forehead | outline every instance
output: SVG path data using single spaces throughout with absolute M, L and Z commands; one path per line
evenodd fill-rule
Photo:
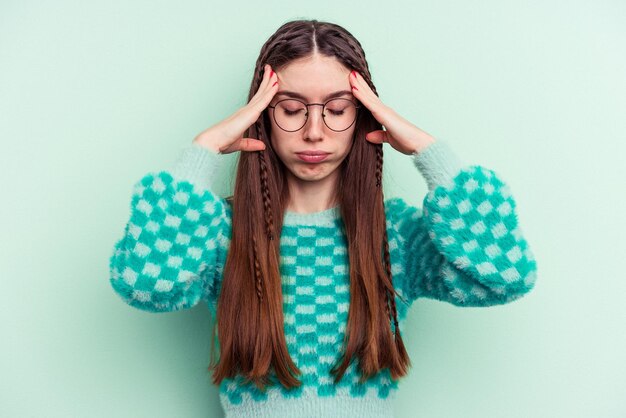
M 350 70 L 344 66 L 334 57 L 324 57 L 316 56 L 316 57 L 297 60 L 276 71 L 279 81 L 279 89 L 277 94 L 283 91 L 290 91 L 298 94 L 303 98 L 310 100 L 321 100 L 330 94 L 339 91 L 346 91 L 351 94 L 351 89 L 349 81 Z

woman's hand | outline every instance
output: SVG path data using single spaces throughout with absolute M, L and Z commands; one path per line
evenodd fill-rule
M 265 64 L 263 78 L 258 90 L 247 105 L 241 108 L 224 120 L 204 130 L 194 138 L 193 142 L 219 153 L 226 154 L 238 151 L 258 151 L 266 149 L 263 141 L 253 138 L 243 138 L 243 132 L 255 123 L 261 114 L 267 107 L 278 90 L 278 77 L 269 64 Z
M 373 143 L 380 143 L 387 142 L 396 150 L 405 154 L 409 155 L 415 152 L 420 152 L 433 142 L 436 142 L 434 138 L 397 114 L 394 110 L 382 103 L 379 98 L 371 89 L 360 74 L 356 71 L 351 71 L 349 78 L 352 89 L 354 95 L 362 104 L 368 108 L 374 117 L 387 130 L 378 130 L 370 132 L 366 134 L 366 139 Z

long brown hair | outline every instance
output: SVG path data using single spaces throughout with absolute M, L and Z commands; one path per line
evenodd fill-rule
M 302 382 L 295 377 L 301 373 L 289 355 L 284 333 L 283 300 L 279 262 L 280 240 L 284 211 L 289 198 L 284 166 L 271 147 L 271 126 L 268 114 L 266 110 L 243 135 L 261 140 L 267 145 L 263 151 L 240 152 L 233 196 L 227 200 L 232 204 L 232 235 L 223 274 L 216 318 L 220 355 L 219 363 L 215 364 L 212 348 L 210 369 L 215 384 L 239 374 L 262 390 L 272 382 L 268 374 L 273 370 L 281 384 L 288 388 L 299 386 Z M 345 227 L 348 248 L 350 283 L 350 302 L 344 344 L 346 348 L 342 360 L 331 369 L 337 383 L 341 379 L 354 356 L 358 356 L 362 382 L 384 368 L 389 368 L 393 380 L 406 375 L 410 362 L 399 331 L 388 244 L 382 185 L 383 153 L 382 144 L 372 144 L 365 139 L 366 133 L 382 128 L 366 107 L 360 106 L 351 149 L 339 168 L 341 172 L 335 193 Z M 362 46 L 345 28 L 335 24 L 314 20 L 295 20 L 284 24 L 264 43 L 257 60 L 248 98 L 252 99 L 261 84 L 266 63 L 277 71 L 295 60 L 317 54 L 335 58 L 347 68 L 357 70 L 376 94 Z

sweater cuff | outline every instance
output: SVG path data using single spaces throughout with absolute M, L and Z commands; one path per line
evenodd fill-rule
M 192 143 L 184 148 L 180 153 L 172 169 L 172 176 L 180 180 L 186 180 L 198 187 L 204 190 L 210 190 L 214 179 L 217 173 L 222 154 L 206 148 L 196 143 Z
M 438 139 L 420 152 L 416 152 L 411 155 L 413 162 L 426 180 L 429 191 L 452 180 L 452 179 L 465 164 L 450 147 L 446 140 Z

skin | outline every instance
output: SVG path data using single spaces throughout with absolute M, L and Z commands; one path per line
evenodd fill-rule
M 290 193 L 290 201 L 286 210 L 299 213 L 319 212 L 333 206 L 332 195 L 339 173 L 338 168 L 351 149 L 355 124 L 345 131 L 337 132 L 331 130 L 323 123 L 321 106 L 311 106 L 309 110 L 308 120 L 303 128 L 294 132 L 286 132 L 279 128 L 271 116 L 271 137 L 272 147 L 287 168 L 287 182 Z M 304 96 L 307 103 L 324 103 L 324 97 L 328 94 L 341 90 L 351 91 L 348 75 L 350 71 L 333 58 L 318 55 L 295 61 L 277 72 L 279 88 L 270 105 L 288 97 L 280 94 L 284 90 L 297 92 Z M 331 153 L 324 161 L 317 163 L 310 163 L 300 160 L 295 153 L 305 150 L 317 150 Z M 348 94 L 340 97 L 356 101 L 352 95 Z M 269 110 L 272 117 L 273 110 Z
M 389 143 L 392 148 L 406 155 L 420 152 L 436 141 L 433 137 L 408 121 L 380 100 L 358 72 L 346 68 L 335 58 L 315 54 L 310 57 L 294 61 L 277 72 L 273 71 L 270 65 L 265 65 L 263 78 L 258 90 L 249 103 L 224 120 L 206 129 L 196 136 L 193 142 L 213 151 L 223 154 L 239 151 L 245 152 L 262 150 L 266 147 L 263 142 L 253 138 L 244 138 L 242 133 L 255 122 L 268 105 L 273 105 L 285 96 L 277 94 L 286 89 L 302 94 L 308 103 L 324 103 L 323 98 L 330 93 L 340 90 L 352 90 L 352 95 L 341 96 L 359 101 L 385 129 L 367 133 L 366 140 L 375 143 Z M 309 117 L 304 127 L 297 132 L 286 132 L 280 129 L 271 117 L 272 129 L 271 142 L 274 149 L 288 170 L 287 178 L 291 198 L 286 210 L 298 213 L 309 213 L 322 211 L 335 206 L 332 197 L 339 173 L 337 169 L 350 150 L 355 125 L 342 132 L 335 132 L 326 127 L 321 117 L 321 106 L 311 106 L 309 110 Z M 307 163 L 298 159 L 294 153 L 311 149 L 329 152 L 329 158 L 319 163 Z

